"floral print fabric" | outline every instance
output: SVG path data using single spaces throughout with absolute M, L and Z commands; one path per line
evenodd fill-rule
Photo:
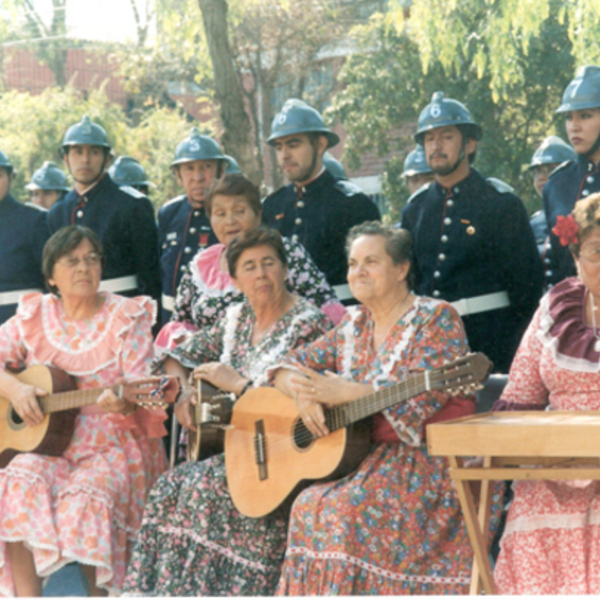
M 160 478 L 151 494 L 126 580 L 125 589 L 127 595 L 164 596 L 270 595 L 274 593 L 279 577 L 285 546 L 288 516 L 282 514 L 260 519 L 244 517 L 235 509 L 227 488 L 223 454 L 201 462 L 183 464 Z M 250 344 L 254 319 L 252 309 L 247 302 L 230 307 L 223 318 L 211 328 L 197 333 L 181 347 L 167 353 L 189 368 L 208 361 L 220 361 L 231 365 L 245 377 L 253 379 L 256 387 L 263 382 L 265 366 L 278 360 L 288 351 L 316 339 L 330 327 L 330 320 L 307 301 L 300 299 L 293 308 L 276 323 L 269 334 L 254 348 Z
M 6 543 L 22 541 L 32 549 L 37 573 L 46 577 L 65 564 L 74 561 L 95 566 L 97 584 L 116 594 L 120 591 L 129 558 L 127 546 L 135 537 L 140 525 L 146 494 L 166 465 L 161 439 L 149 439 L 144 430 L 143 419 L 99 413 L 95 406 L 88 411 L 84 408 L 77 418 L 72 441 L 61 457 L 51 457 L 33 454 L 18 454 L 0 474 L 0 594 L 13 597 L 15 593 L 10 564 L 7 559 Z M 152 357 L 151 325 L 154 319 L 154 302 L 148 298 L 127 298 L 103 293 L 103 306 L 91 321 L 72 321 L 65 316 L 59 298 L 34 294 L 23 298 L 16 315 L 0 328 L 0 364 L 10 363 L 22 368 L 41 363 L 59 368 L 74 376 L 78 389 L 109 386 L 126 376 L 128 380 L 143 377 Z M 134 415 L 146 410 L 140 407 Z
M 600 594 L 600 571 L 596 568 L 600 558 L 600 481 L 532 481 L 520 480 L 513 482 L 514 497 L 509 509 L 494 576 L 499 594 Z M 536 404 L 540 409 L 600 411 L 600 376 L 598 372 L 598 353 L 594 348 L 595 338 L 593 330 L 584 321 L 587 292 L 581 281 L 568 279 L 553 287 L 543 299 L 522 341 L 511 368 L 509 381 L 500 399 L 512 409 L 525 405 L 531 410 Z M 586 352 L 568 353 L 558 335 L 572 337 Z M 577 308 L 573 303 L 578 297 Z
M 398 435 L 398 442 L 377 442 L 356 471 L 337 481 L 312 485 L 300 494 L 292 508 L 287 549 L 278 593 L 284 595 L 342 595 L 467 594 L 471 570 L 472 554 L 458 499 L 448 473 L 446 459 L 427 456 L 422 434 L 423 422 L 441 408 L 450 397 L 442 391 L 424 393 L 384 411 L 384 415 Z M 434 368 L 466 354 L 467 348 L 463 327 L 457 314 L 448 304 L 418 297 L 412 308 L 397 322 L 380 348 L 372 350 L 373 322 L 366 307 L 356 308 L 333 330 L 320 339 L 286 357 L 284 364 L 305 365 L 317 370 L 328 369 L 354 381 L 372 384 L 376 389 L 397 383 L 413 372 Z
M 166 325 L 157 339 L 157 346 L 174 348 L 174 341 L 181 335 L 188 336 L 191 332 L 211 326 L 224 315 L 226 308 L 232 304 L 243 301 L 244 296 L 235 286 L 229 275 L 221 272 L 219 266 L 221 255 L 227 249 L 224 245 L 218 244 L 201 250 L 187 266 L 181 279 L 177 292 L 171 322 Z M 289 291 L 308 300 L 327 314 L 336 323 L 341 319 L 344 310 L 322 272 L 318 269 L 302 245 L 287 238 L 283 238 L 284 247 L 288 263 L 287 287 Z

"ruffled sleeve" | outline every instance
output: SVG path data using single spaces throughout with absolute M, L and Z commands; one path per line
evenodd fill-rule
M 25 368 L 28 353 L 21 330 L 21 322 L 40 310 L 42 299 L 42 294 L 36 293 L 26 295 L 21 298 L 15 315 L 3 324 L 0 328 L 0 369 L 4 369 L 8 365 L 14 370 L 20 370 Z

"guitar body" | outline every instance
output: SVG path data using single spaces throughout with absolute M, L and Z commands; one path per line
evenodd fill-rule
M 40 424 L 32 427 L 27 426 L 18 416 L 7 399 L 0 397 L 0 468 L 6 467 L 15 455 L 22 453 L 28 453 L 32 452 L 52 456 L 59 456 L 67 449 L 72 437 L 76 419 L 79 409 L 74 409 L 48 414 Z M 42 365 L 35 365 L 14 376 L 22 382 L 42 389 L 51 394 L 76 389 L 75 381 L 71 376 L 60 370 Z
M 370 419 L 363 420 L 333 432 L 323 438 L 315 439 L 299 436 L 296 428 L 300 418 L 294 401 L 274 388 L 263 387 L 248 392 L 235 403 L 230 425 L 225 434 L 225 458 L 228 487 L 236 508 L 243 514 L 250 517 L 263 517 L 273 512 L 287 500 L 291 500 L 305 487 L 315 480 L 327 480 L 339 478 L 355 470 L 370 451 Z M 256 447 L 256 435 L 263 435 L 266 440 L 264 447 L 265 454 L 262 458 Z

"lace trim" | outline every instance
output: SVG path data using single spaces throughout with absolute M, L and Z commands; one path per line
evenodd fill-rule
M 313 560 L 336 560 L 351 564 L 376 575 L 395 581 L 417 582 L 441 585 L 452 585 L 459 584 L 466 585 L 470 583 L 470 577 L 466 574 L 460 577 L 446 577 L 426 575 L 411 575 L 404 573 L 398 573 L 379 567 L 370 564 L 365 561 L 358 558 L 342 552 L 319 552 L 297 547 L 288 547 L 286 556 L 305 556 Z
M 220 297 L 229 292 L 233 293 L 242 297 L 242 294 L 231 281 L 225 288 L 217 288 L 207 285 L 203 279 L 199 269 L 200 258 L 207 258 L 203 254 L 207 252 L 212 252 L 208 255 L 216 264 L 216 268 L 218 268 L 220 256 L 225 249 L 224 245 L 220 252 L 213 259 L 212 254 L 216 254 L 215 250 L 222 245 L 218 244 L 214 250 L 208 249 L 203 250 L 195 255 L 189 265 L 192 282 L 196 288 L 198 295 L 204 295 L 212 298 L 216 297 Z
M 190 538 L 197 544 L 205 547 L 226 557 L 233 562 L 243 565 L 248 568 L 254 569 L 264 573 L 270 571 L 275 572 L 281 569 L 279 566 L 265 566 L 255 561 L 251 561 L 236 554 L 228 547 L 222 546 L 195 532 L 185 528 L 169 526 L 162 526 L 160 521 L 152 519 L 144 521 L 144 525 L 149 524 L 156 525 L 159 532 L 169 536 L 186 537 Z
M 522 532 L 542 531 L 546 529 L 554 530 L 559 529 L 564 529 L 575 530 L 586 529 L 591 525 L 595 526 L 600 525 L 600 513 L 597 512 L 591 513 L 589 511 L 575 514 L 545 515 L 540 515 L 524 516 L 513 519 L 508 519 L 505 528 L 505 535 Z
M 220 362 L 227 364 L 231 364 L 231 356 L 236 344 L 235 333 L 240 319 L 240 315 L 245 305 L 243 302 L 242 303 L 231 305 L 226 311 L 224 319 L 223 348 Z

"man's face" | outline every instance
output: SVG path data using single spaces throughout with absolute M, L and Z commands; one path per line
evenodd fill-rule
M 280 137 L 274 141 L 274 146 L 276 151 L 278 163 L 287 179 L 290 181 L 300 185 L 313 179 L 321 169 L 322 165 L 322 156 L 327 146 L 327 138 L 320 135 L 317 142 L 314 146 L 307 135 L 303 133 Z
M 84 186 L 89 186 L 99 179 L 103 172 L 107 162 L 104 148 L 100 146 L 85 144 L 69 146 L 63 160 L 77 184 Z
M 534 188 L 541 199 L 542 193 L 544 187 L 548 180 L 550 175 L 553 171 L 560 163 L 550 163 L 546 164 L 536 165 L 532 169 Z
M 461 132 L 455 125 L 436 128 L 425 133 L 423 137 L 423 142 L 427 163 L 435 175 L 446 176 L 453 172 L 459 162 L 464 159 L 476 149 L 476 141 L 472 139 L 467 140 L 464 147 L 464 158 L 460 159 L 463 148 L 463 137 Z
M 0 166 L 0 201 L 9 193 L 12 182 L 12 174 L 6 169 Z
M 406 185 L 408 189 L 411 196 L 424 185 L 434 180 L 435 178 L 433 173 L 422 173 L 420 174 L 406 176 Z
M 219 160 L 195 160 L 179 164 L 174 168 L 179 185 L 183 188 L 192 207 L 198 209 L 203 207 L 206 191 L 217 177 L 219 170 Z
M 46 190 L 37 188 L 31 191 L 30 194 L 30 198 L 32 203 L 48 210 L 56 203 L 59 197 L 60 192 L 56 190 Z

